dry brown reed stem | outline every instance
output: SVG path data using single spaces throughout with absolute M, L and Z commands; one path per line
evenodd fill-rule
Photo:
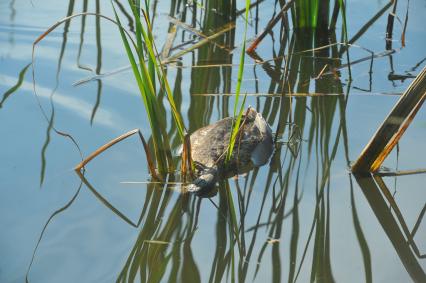
M 98 13 L 86 12 L 75 14 L 66 17 L 58 21 L 46 30 L 33 42 L 32 47 L 31 61 L 32 73 L 32 79 L 33 91 L 36 98 L 41 111 L 44 117 L 49 124 L 52 122 L 48 117 L 41 104 L 39 100 L 38 94 L 36 90 L 35 71 L 35 51 L 38 44 L 47 36 L 54 30 L 59 26 L 64 23 L 72 20 L 73 18 L 83 16 L 93 16 L 102 18 L 107 20 L 117 25 L 119 24 L 114 20 L 109 17 L 103 15 Z M 65 137 L 69 138 L 76 147 L 82 159 L 83 157 L 81 150 L 76 140 L 69 134 L 58 130 L 52 126 L 52 129 L 58 134 Z M 124 29 L 123 30 L 129 37 L 133 45 L 136 46 L 130 35 L 129 32 Z M 85 161 L 83 160 L 80 164 L 81 164 Z
M 292 4 L 296 1 L 295 0 L 291 0 L 284 4 L 284 5 L 279 13 L 269 22 L 264 30 L 253 42 L 247 49 L 246 52 L 249 53 L 253 52 L 257 47 L 258 45 L 263 39 L 265 37 L 284 15 L 289 8 L 291 8 Z
M 190 47 L 181 51 L 174 55 L 162 60 L 160 64 L 164 65 L 169 64 L 168 67 L 177 68 L 211 68 L 234 67 L 238 67 L 240 64 L 213 64 L 191 65 L 182 65 L 172 64 L 180 57 L 210 42 L 215 38 L 235 27 L 235 25 L 231 26 L 227 24 L 224 29 L 208 38 L 201 40 Z M 124 71 L 131 70 L 131 65 L 122 67 L 103 73 L 79 80 L 73 83 L 73 86 L 81 85 L 91 81 L 102 79 L 108 76 L 115 75 Z M 395 49 L 388 51 L 384 51 L 376 54 L 370 50 L 360 46 L 351 44 L 347 44 L 348 46 L 362 49 L 372 54 L 370 56 L 364 57 L 350 62 L 350 65 L 358 64 L 367 60 L 371 60 L 373 58 L 383 58 L 400 50 Z M 283 59 L 288 59 L 288 56 L 277 56 L 273 58 L 265 60 L 254 57 L 255 53 L 248 53 L 254 59 L 254 63 L 245 63 L 245 67 L 252 66 L 261 65 Z M 342 45 L 345 43 L 334 43 L 323 46 L 293 53 L 291 55 L 297 55 L 309 52 L 313 52 L 328 48 L 337 45 Z M 334 70 L 339 70 L 348 67 L 349 64 L 342 64 Z M 329 71 L 322 75 L 332 74 L 333 70 Z M 170 49 L 173 50 L 179 49 L 177 45 Z M 338 58 L 330 58 L 333 60 L 341 60 Z
M 162 66 L 163 65 L 168 64 L 174 61 L 180 57 L 208 43 L 213 41 L 214 39 L 231 30 L 235 28 L 235 23 L 231 23 L 225 24 L 219 31 L 212 35 L 208 36 L 196 43 L 190 47 L 175 54 L 161 61 Z
M 254 7 L 260 4 L 266 0 L 259 0 L 250 4 L 249 9 L 250 10 Z M 236 16 L 240 16 L 244 14 L 246 9 L 247 8 L 244 8 L 236 12 Z
M 388 18 L 386 30 L 386 50 L 388 50 L 392 49 L 392 40 L 393 34 L 394 20 L 396 16 L 396 9 L 398 1 L 397 0 L 393 0 L 393 9 L 391 13 L 389 13 Z
M 192 178 L 194 178 L 193 162 L 192 158 L 191 149 L 190 135 L 186 134 L 184 138 L 183 149 L 182 147 L 181 164 L 181 172 L 184 177 L 185 177 L 188 172 L 188 170 L 191 177 Z
M 179 58 L 186 54 L 195 50 L 209 43 L 214 43 L 214 39 L 235 28 L 235 23 L 234 22 L 223 25 L 219 31 L 213 34 L 202 39 L 186 49 L 180 51 L 160 61 L 160 65 L 164 65 L 173 63 Z M 131 70 L 131 66 L 122 67 L 105 73 L 93 76 L 74 82 L 73 86 L 81 85 L 90 81 L 101 79 L 107 76 L 116 75 L 114 74 L 120 73 L 124 71 Z M 179 67 L 175 65 L 171 65 L 172 67 L 183 68 L 192 68 L 196 67 L 203 68 L 210 67 L 210 65 L 188 66 Z M 237 66 L 239 65 L 227 64 L 218 64 L 217 67 L 228 66 Z M 131 40 L 133 45 L 135 46 L 135 44 L 129 34 L 130 41 Z M 170 49 L 175 51 L 176 46 Z M 126 34 L 129 32 L 123 29 Z
M 198 30 L 183 22 L 171 16 L 169 16 L 169 21 L 176 26 L 180 27 L 185 30 L 194 34 L 195 35 L 204 39 L 206 39 L 209 37 Z M 233 51 L 232 50 L 223 45 L 218 43 L 214 41 L 210 41 L 216 46 L 229 52 Z
M 185 141 L 182 146 L 181 159 L 181 173 L 184 179 L 186 177 L 187 169 L 187 161 L 186 163 L 187 155 L 187 149 L 185 143 Z
M 409 3 L 409 0 L 407 2 L 407 4 L 406 13 L 404 22 L 403 29 L 401 36 L 401 46 L 404 47 L 405 47 L 405 38 L 406 30 L 408 22 Z
M 352 167 L 352 172 L 376 172 L 380 167 L 383 162 L 398 142 L 422 105 L 426 97 L 426 66 L 423 69 L 400 98 L 390 113 L 369 142 L 360 155 L 358 159 Z
M 165 58 L 169 57 L 170 52 L 172 47 L 173 47 L 173 43 L 176 37 L 177 32 L 177 28 L 176 25 L 173 25 L 167 35 L 167 38 L 162 50 L 161 54 L 161 58 Z
M 364 24 L 354 36 L 348 41 L 348 45 L 352 45 L 353 44 L 367 32 L 370 28 L 392 5 L 393 4 L 393 0 L 391 0 L 381 9 L 368 21 Z M 342 46 L 343 47 L 339 50 L 339 54 L 340 56 L 345 52 L 346 52 L 348 46 Z M 334 28 L 330 29 L 334 31 Z
M 79 171 L 88 163 L 93 159 L 106 150 L 112 146 L 133 135 L 137 133 L 138 133 L 141 140 L 143 144 L 147 159 L 149 171 L 154 179 L 160 180 L 160 179 L 156 173 L 154 163 L 152 158 L 147 144 L 142 134 L 139 129 L 134 129 L 112 140 L 104 145 L 100 147 L 92 153 L 85 159 L 77 165 L 74 169 L 75 171 Z
M 420 174 L 424 174 L 426 173 L 426 169 L 415 169 L 413 170 L 401 170 L 393 172 L 379 172 L 374 175 L 376 175 L 382 177 L 389 177 L 402 176 Z
M 36 45 L 60 25 L 76 17 L 85 16 L 87 15 L 92 16 L 100 17 L 105 19 L 119 26 L 117 22 L 109 17 L 103 15 L 98 13 L 86 12 L 82 12 L 84 13 L 79 13 L 71 15 L 60 20 L 53 25 L 51 26 L 36 39 L 33 43 L 33 53 L 34 55 L 34 50 Z M 123 29 L 123 30 L 129 37 L 132 41 L 132 42 L 135 47 L 135 44 L 127 30 Z
M 422 255 L 417 253 L 417 247 L 413 239 L 412 233 L 405 229 L 406 225 L 402 215 L 394 210 L 397 206 L 388 189 L 385 186 L 379 187 L 385 183 L 377 183 L 378 177 L 365 176 L 356 174 L 354 176 L 372 209 L 376 217 L 394 248 L 396 253 L 410 276 L 413 282 L 425 282 L 426 276 L 424 271 L 416 256 L 422 259 Z M 389 204 L 390 204 L 393 210 L 389 209 Z
M 328 66 L 328 64 L 325 64 L 321 71 L 319 73 L 314 79 L 316 80 L 320 79 L 327 68 Z

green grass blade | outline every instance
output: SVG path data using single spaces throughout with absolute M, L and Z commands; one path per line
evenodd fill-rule
M 349 80 L 352 81 L 351 68 L 351 64 L 349 56 L 348 36 L 347 27 L 346 15 L 346 11 L 345 4 L 343 0 L 338 0 L 341 9 L 343 26 L 344 39 L 345 43 L 345 47 L 347 51 L 346 54 L 347 56 L 348 66 Z
M 170 106 L 172 110 L 173 117 L 177 126 L 179 135 L 182 142 L 184 141 L 185 129 L 181 116 L 176 107 L 170 86 L 167 79 L 166 75 L 163 69 L 160 61 L 157 61 L 156 55 L 156 51 L 155 44 L 151 37 L 150 37 L 145 29 L 142 29 L 141 32 L 147 48 L 149 59 L 156 63 L 155 66 L 156 73 L 160 82 L 160 84 L 164 90 L 167 96 Z M 144 14 L 145 20 L 148 27 L 148 31 L 151 31 L 149 20 L 146 14 Z
M 234 117 L 236 116 L 239 99 L 240 92 L 244 69 L 245 55 L 246 35 L 247 31 L 248 19 L 248 12 L 250 5 L 250 0 L 246 0 L 245 21 L 243 40 L 242 51 L 240 58 L 240 63 L 239 67 L 237 83 L 236 88 L 236 94 L 235 92 L 236 97 L 234 105 Z M 247 96 L 245 96 L 242 104 L 241 104 L 239 112 L 236 120 L 233 126 L 232 132 L 225 161 L 225 163 L 229 161 L 232 155 L 233 150 L 240 125 L 245 102 Z
M 115 8 L 113 4 L 114 15 L 119 26 L 120 34 L 129 60 L 142 97 L 144 102 L 153 137 L 154 150 L 156 157 L 158 169 L 163 172 L 167 172 L 168 170 L 167 163 L 165 158 L 160 152 L 160 148 L 162 148 L 161 135 L 158 129 L 154 124 L 155 118 L 155 113 L 159 113 L 156 111 L 155 98 L 153 100 L 153 92 L 151 92 L 153 89 L 150 78 L 147 74 L 146 66 L 143 59 L 140 62 L 142 72 L 143 75 L 140 73 L 133 53 Z

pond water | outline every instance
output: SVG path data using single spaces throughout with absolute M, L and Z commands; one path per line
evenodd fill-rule
M 129 66 L 117 27 L 108 21 L 91 16 L 75 18 L 70 24 L 62 24 L 39 43 L 35 50 L 34 72 L 36 96 L 33 89 L 32 68 L 24 69 L 31 62 L 33 41 L 52 25 L 67 15 L 88 11 L 114 17 L 110 1 L 19 1 L 0 2 L 0 228 L 0 282 L 103 282 L 122 281 L 165 282 L 364 282 L 425 282 L 426 225 L 423 219 L 426 205 L 425 174 L 392 177 L 356 178 L 348 169 L 417 73 L 426 65 L 424 19 L 426 3 L 420 0 L 410 1 L 404 48 L 400 41 L 408 2 L 398 2 L 391 52 L 385 50 L 385 33 L 389 8 L 360 35 L 349 52 L 351 75 L 347 66 L 348 58 L 342 45 L 333 45 L 317 52 L 302 52 L 325 44 L 316 42 L 311 32 L 283 34 L 279 23 L 256 49 L 257 56 L 246 56 L 242 93 L 247 93 L 246 106 L 251 105 L 261 112 L 280 139 L 269 163 L 246 174 L 219 182 L 217 194 L 207 198 L 182 193 L 178 176 L 169 176 L 167 184 L 152 182 L 142 145 L 136 135 L 119 143 L 89 163 L 83 177 L 72 170 L 81 160 L 78 148 L 64 133 L 71 135 L 85 157 L 109 140 L 138 127 L 147 139 L 151 133 L 144 106 L 132 73 L 129 69 L 76 85 L 79 81 Z M 232 114 L 244 28 L 243 0 L 233 8 L 207 1 L 151 1 L 152 26 L 157 48 L 161 50 L 172 26 L 170 17 L 178 18 L 205 35 L 220 31 L 229 21 L 229 11 L 233 9 L 237 16 L 235 28 L 198 48 L 179 57 L 176 63 L 167 65 L 167 75 L 188 133 Z M 383 164 L 389 172 L 425 168 L 426 110 L 422 108 L 400 142 Z M 348 38 L 352 39 L 387 3 L 383 1 L 360 0 L 347 3 Z M 247 35 L 250 43 L 280 8 L 270 0 L 261 2 L 250 10 Z M 176 54 L 201 39 L 179 24 L 170 54 Z M 180 145 L 168 102 L 163 98 L 163 115 L 175 155 Z M 128 3 L 114 1 L 124 25 L 134 26 L 128 20 Z M 326 43 L 340 42 L 342 30 L 338 21 L 336 32 Z M 8 92 L 19 80 L 20 71 L 23 81 L 13 93 Z M 324 66 L 338 71 L 327 71 L 317 78 Z M 283 86 L 282 77 L 286 71 L 289 83 Z M 296 96 L 281 96 L 283 90 Z

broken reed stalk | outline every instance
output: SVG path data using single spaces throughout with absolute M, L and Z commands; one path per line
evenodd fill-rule
M 198 30 L 183 22 L 171 16 L 168 17 L 170 23 L 174 24 L 176 27 L 178 26 L 187 31 L 203 39 L 208 39 L 209 37 Z M 222 49 L 227 50 L 225 51 L 231 52 L 232 50 L 226 47 L 226 46 L 216 42 L 213 40 L 208 40 L 213 44 Z M 219 30 L 215 33 L 211 34 L 210 36 L 218 33 L 222 31 L 222 29 L 217 29 Z M 230 27 L 227 25 L 225 25 L 225 29 L 226 28 Z
M 393 3 L 393 9 L 391 13 L 389 13 L 388 18 L 386 29 L 386 50 L 391 50 L 392 48 L 392 41 L 393 33 L 394 21 L 396 14 L 397 0 L 394 0 Z
M 194 178 L 194 168 L 191 151 L 191 146 L 190 135 L 186 134 L 184 138 L 184 140 L 181 157 L 181 172 L 184 177 L 185 177 L 189 170 L 189 172 L 190 178 Z
M 235 28 L 235 23 L 231 23 L 225 24 L 222 29 L 218 31 L 218 32 L 206 37 L 188 48 L 177 53 L 161 61 L 161 64 L 164 65 L 171 63 L 180 57 L 194 50 L 199 48 L 204 45 L 208 43 L 213 42 L 213 40 L 225 33 Z
M 379 172 L 374 176 L 387 177 L 403 176 L 410 175 L 420 174 L 424 174 L 426 173 L 426 169 L 417 169 L 413 170 L 400 170 L 393 172 Z
M 170 52 L 172 47 L 173 47 L 173 43 L 176 37 L 177 33 L 177 27 L 178 26 L 175 25 L 171 26 L 167 35 L 166 41 L 162 49 L 160 58 L 165 58 L 169 57 Z
M 112 140 L 99 148 L 92 153 L 85 159 L 74 168 L 74 170 L 79 172 L 82 168 L 84 168 L 86 164 L 103 152 L 112 146 L 133 135 L 137 133 L 138 133 L 141 141 L 144 147 L 144 150 L 147 158 L 148 166 L 150 172 L 153 178 L 157 180 L 161 180 L 160 179 L 156 173 L 156 172 L 153 160 L 150 153 L 149 148 L 142 134 L 139 129 L 134 129 Z
M 369 142 L 360 155 L 358 159 L 352 167 L 352 171 L 360 173 L 365 172 L 376 172 L 380 167 L 383 162 L 398 142 L 422 105 L 426 97 L 426 68 L 425 66 L 398 101 L 388 116 Z
M 264 30 L 253 42 L 247 49 L 246 51 L 247 53 L 251 53 L 256 49 L 258 45 L 263 39 L 265 37 L 284 15 L 286 11 L 290 8 L 295 1 L 296 0 L 291 0 L 284 4 L 284 5 L 280 12 L 269 22 Z
M 243 40 L 238 72 L 236 88 L 235 89 L 235 95 L 234 108 L 233 115 L 235 118 L 232 123 L 232 128 L 229 142 L 227 152 L 226 150 L 225 164 L 230 160 L 233 151 L 241 120 L 246 99 L 245 95 L 241 105 L 239 105 L 239 99 L 244 70 L 246 40 L 248 21 L 248 13 L 250 4 L 250 0 L 246 0 L 245 20 L 244 27 Z M 238 116 L 237 113 L 237 108 L 239 107 Z

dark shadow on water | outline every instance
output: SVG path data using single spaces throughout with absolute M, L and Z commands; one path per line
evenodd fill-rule
M 94 194 L 97 199 L 115 214 L 124 221 L 130 225 L 134 227 L 138 227 L 140 224 L 144 215 L 145 210 L 142 210 L 141 214 L 137 222 L 136 223 L 131 220 L 124 214 L 116 208 L 105 198 L 97 191 L 85 177 L 83 173 L 79 171 L 75 171 L 78 176 L 81 180 L 82 183 Z
M 381 177 L 375 176 L 363 176 L 355 175 L 356 180 L 382 227 L 392 244 L 403 265 L 414 282 L 426 282 L 426 275 L 418 260 L 426 256 L 425 255 L 421 255 L 410 232 L 400 211 L 389 190 L 386 186 Z M 390 205 L 395 214 L 394 215 L 387 205 Z M 420 215 L 420 216 L 424 216 L 424 207 Z
M 229 93 L 231 89 L 231 85 L 232 67 L 228 66 L 214 68 L 207 68 L 193 69 L 191 73 L 191 79 L 190 94 L 217 93 Z M 205 5 L 207 7 L 201 26 L 201 33 L 208 35 L 229 23 L 234 19 L 236 10 L 235 1 L 226 1 L 217 8 L 215 1 L 206 1 Z M 188 129 L 190 133 L 200 128 L 209 124 L 214 107 L 215 97 L 197 96 L 193 96 L 190 100 L 190 106 L 188 111 L 189 123 Z M 218 48 L 213 44 L 208 44 L 199 48 L 194 56 L 192 65 L 225 64 L 232 64 L 233 54 L 223 49 Z M 228 48 L 233 48 L 235 40 L 235 28 L 215 39 L 215 42 Z M 222 118 L 229 116 L 228 110 L 229 106 L 229 97 L 223 96 L 221 101 L 217 101 L 216 106 Z M 200 109 L 204 109 L 203 113 L 200 113 Z
M 29 281 L 29 277 L 31 268 L 35 259 L 37 250 L 43 238 L 44 234 L 48 227 L 48 226 L 54 218 L 67 210 L 73 203 L 76 199 L 79 194 L 83 184 L 83 182 L 80 182 L 76 192 L 68 202 L 62 207 L 54 211 L 50 216 L 43 227 L 33 252 L 25 277 L 25 281 L 28 283 Z
M 174 271 L 169 273 L 168 281 L 173 282 L 181 281 L 184 282 L 200 282 L 200 274 L 191 249 L 191 242 L 198 224 L 198 216 L 202 199 L 196 198 L 190 195 L 182 194 L 172 199 L 174 193 L 167 189 L 167 185 L 162 189 L 156 188 L 157 185 L 147 184 L 147 196 L 145 199 L 144 208 L 146 212 L 146 216 L 136 241 L 117 279 L 118 282 L 132 282 L 137 279 L 143 282 L 157 282 L 164 280 L 166 269 L 170 269 Z M 174 181 L 172 178 L 167 181 Z M 169 213 L 165 214 L 166 209 Z
M 363 259 L 364 267 L 365 278 L 365 282 L 372 282 L 372 272 L 371 253 L 368 244 L 361 226 L 361 222 L 358 216 L 355 200 L 354 193 L 352 177 L 350 174 L 349 178 L 350 184 L 350 194 L 352 214 L 354 226 L 355 231 L 362 255 Z

